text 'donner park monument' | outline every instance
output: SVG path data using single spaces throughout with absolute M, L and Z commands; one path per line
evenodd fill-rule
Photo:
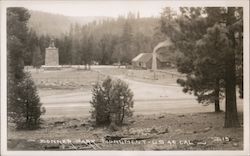
M 58 48 L 56 48 L 54 44 L 54 40 L 52 39 L 51 38 L 50 44 L 48 48 L 46 48 L 45 59 L 45 66 L 57 66 L 59 65 L 59 61 Z

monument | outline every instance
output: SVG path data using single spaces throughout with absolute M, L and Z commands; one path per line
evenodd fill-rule
M 56 48 L 54 44 L 54 40 L 52 39 L 51 38 L 50 44 L 48 48 L 46 48 L 45 59 L 45 66 L 57 66 L 59 65 L 59 61 L 58 48 Z

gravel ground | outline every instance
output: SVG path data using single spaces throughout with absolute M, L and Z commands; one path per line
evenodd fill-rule
M 223 128 L 224 120 L 224 112 L 220 113 L 201 113 L 173 114 L 137 115 L 130 119 L 126 120 L 125 124 L 116 131 L 112 131 L 107 127 L 95 127 L 92 121 L 88 118 L 47 118 L 41 126 L 41 129 L 29 131 L 17 131 L 10 127 L 8 133 L 8 149 L 11 150 L 243 150 L 243 127 L 235 128 Z M 240 123 L 242 123 L 242 114 L 239 114 Z M 59 144 L 63 140 L 67 142 Z M 92 144 L 85 144 L 89 141 Z

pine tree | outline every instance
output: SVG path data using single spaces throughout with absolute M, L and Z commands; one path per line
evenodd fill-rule
M 94 85 L 92 92 L 92 99 L 90 103 L 91 103 L 93 108 L 91 112 L 92 116 L 95 120 L 97 125 L 105 125 L 110 124 L 110 109 L 109 104 L 110 106 L 110 100 L 109 93 L 111 89 L 112 85 L 112 81 L 109 77 L 105 79 L 102 84 L 97 83 L 97 84 Z
M 80 26 L 77 22 L 74 26 L 71 25 L 69 36 L 71 41 L 71 46 L 70 50 L 71 58 L 70 56 L 71 60 L 71 63 L 74 65 L 80 65 L 81 63 L 81 54 L 80 37 L 81 32 L 80 27 Z
M 27 35 L 28 30 L 26 24 L 29 17 L 28 11 L 24 8 L 16 8 L 12 7 L 14 8 L 8 8 L 7 11 L 7 79 L 7 87 L 8 85 L 7 92 L 7 99 L 8 115 L 12 115 L 12 111 L 16 104 L 16 95 L 17 93 L 16 88 L 17 84 L 23 79 L 24 75 L 23 69 L 24 67 L 23 54 L 26 48 L 25 46 Z
M 38 40 L 38 46 L 40 47 L 42 59 L 42 64 L 45 64 L 45 52 L 47 47 L 48 49 L 48 46 L 50 43 L 51 38 L 47 35 L 43 35 L 39 37 Z
M 235 89 L 237 81 L 242 82 L 242 74 L 236 75 L 236 58 L 238 55 L 238 66 L 242 67 L 241 52 L 235 53 L 242 50 L 241 48 L 237 49 L 236 47 L 241 47 L 241 36 L 237 39 L 235 38 L 235 34 L 242 34 L 242 24 L 238 24 L 241 18 L 236 18 L 237 9 L 229 7 L 229 8 L 189 8 L 181 8 L 182 15 L 175 20 L 170 21 L 162 20 L 162 31 L 168 35 L 174 41 L 176 48 L 179 52 L 179 57 L 177 65 L 179 71 L 188 75 L 185 79 L 177 81 L 184 87 L 184 92 L 193 92 L 197 96 L 199 101 L 205 101 L 209 102 L 214 101 L 215 105 L 215 110 L 219 110 L 219 100 L 222 95 L 224 89 L 225 89 L 226 107 L 225 127 L 235 127 L 239 126 L 236 103 L 236 89 Z M 201 16 L 204 10 L 207 16 Z M 242 69 L 238 69 L 239 73 L 241 73 Z
M 32 61 L 33 67 L 36 67 L 34 68 L 39 69 L 41 66 L 43 62 L 42 56 L 41 53 L 40 47 L 36 46 L 36 47 L 33 53 L 33 57 Z
M 133 101 L 133 94 L 131 90 L 129 88 L 128 84 L 121 80 L 113 80 L 108 77 L 104 80 L 102 84 L 96 84 L 93 89 L 92 92 L 93 97 L 91 102 L 93 109 L 91 112 L 93 118 L 95 118 L 97 126 L 98 125 L 110 125 L 112 129 L 113 128 L 117 125 L 122 125 L 123 122 L 126 117 L 131 117 L 133 112 L 132 110 L 134 102 Z
M 227 32 L 225 27 L 220 24 L 216 24 L 212 27 L 208 28 L 207 32 L 208 33 L 204 35 L 202 39 L 197 42 L 197 53 L 198 57 L 195 64 L 197 72 L 197 76 L 198 78 L 202 77 L 200 84 L 195 84 L 202 86 L 202 84 L 207 84 L 203 90 L 208 89 L 214 90 L 209 94 L 205 94 L 205 92 L 201 90 L 200 94 L 204 94 L 197 97 L 200 97 L 202 101 L 203 100 L 207 100 L 210 102 L 214 102 L 215 104 L 215 111 L 218 112 L 220 111 L 219 103 L 220 97 L 223 97 L 222 92 L 223 94 L 224 82 L 224 73 L 225 75 L 224 67 L 225 69 L 224 62 L 223 64 L 225 55 L 226 54 L 222 53 L 229 49 L 227 49 L 229 42 L 226 35 Z
M 203 36 L 206 32 L 208 25 L 206 19 L 201 16 L 202 8 L 192 8 L 179 8 L 182 13 L 178 18 L 174 19 L 173 14 L 170 8 L 166 8 L 162 18 L 162 31 L 169 36 L 171 40 L 175 43 L 176 55 L 176 59 L 178 71 L 187 75 L 185 79 L 178 79 L 178 83 L 183 87 L 183 91 L 192 93 L 193 92 L 199 102 L 206 104 L 211 103 L 211 102 L 215 104 L 215 112 L 220 112 L 219 100 L 222 95 L 220 84 L 221 82 L 221 70 L 218 69 L 218 64 L 210 62 L 211 57 L 204 58 L 207 54 L 208 51 L 203 51 L 199 50 L 197 43 Z M 211 46 L 206 50 L 210 50 L 213 45 L 209 45 Z M 201 48 L 201 41 L 199 45 Z M 215 53 L 219 50 L 212 52 L 216 52 Z
M 8 96 L 7 102 L 9 122 L 8 123 L 12 121 L 16 124 L 17 128 L 26 128 L 31 129 L 39 127 L 40 116 L 42 112 L 40 109 L 41 105 L 36 89 L 36 87 L 29 74 L 23 72 L 24 66 L 24 53 L 28 46 L 27 43 L 28 33 L 27 22 L 29 18 L 29 12 L 24 8 L 8 8 L 7 11 L 7 60 L 8 66 L 7 73 L 8 79 L 7 98 Z
M 227 11 L 225 14 L 226 18 L 225 23 L 227 27 L 228 31 L 227 35 L 229 40 L 230 40 L 229 49 L 226 54 L 225 61 L 226 68 L 225 71 L 225 86 L 226 92 L 225 90 L 226 98 L 226 106 L 225 122 L 224 126 L 227 127 L 236 127 L 240 126 L 237 114 L 236 92 L 236 86 L 237 82 L 236 73 L 236 59 L 237 43 L 236 39 L 235 34 L 237 31 L 234 26 L 238 19 L 237 19 L 235 15 L 236 11 L 236 7 L 229 7 L 228 6 Z
M 24 64 L 27 65 L 32 65 L 33 63 L 33 58 L 34 54 L 33 54 L 36 49 L 36 48 L 38 45 L 38 37 L 36 33 L 33 29 L 30 29 L 27 36 L 27 47 L 24 53 Z
M 133 112 L 132 113 L 133 103 L 134 105 L 133 98 L 133 94 L 131 90 L 129 88 L 128 84 L 127 84 L 123 81 L 119 79 L 115 81 L 114 82 L 111 89 L 109 94 L 110 96 L 110 114 L 114 115 L 114 117 L 111 122 L 113 122 L 117 125 L 121 125 L 124 121 L 125 117 L 131 117 Z
M 111 34 L 104 34 L 101 38 L 98 45 L 100 53 L 100 63 L 103 64 L 111 64 L 113 63 L 112 56 L 115 52 L 118 41 L 117 42 L 118 38 L 117 37 Z
M 220 60 L 220 67 L 224 70 L 223 74 L 223 78 L 225 85 L 224 84 L 226 103 L 225 122 L 224 127 L 239 127 L 239 122 L 237 114 L 236 91 L 237 79 L 238 81 L 239 87 L 243 86 L 242 74 L 237 75 L 237 71 L 239 73 L 243 73 L 241 68 L 243 63 L 241 58 L 243 54 L 242 44 L 241 39 L 242 41 L 242 30 L 243 32 L 242 23 L 242 8 L 230 7 L 226 8 L 216 8 L 212 10 L 208 11 L 208 18 L 212 19 L 217 11 L 217 17 L 216 15 L 217 22 L 221 24 L 224 30 L 223 37 L 219 40 L 227 44 L 221 46 L 221 48 L 218 48 L 223 56 L 223 60 Z M 215 45 L 220 46 L 219 42 L 217 41 Z M 221 35 L 223 33 L 215 32 Z M 211 41 L 206 43 L 208 44 L 212 43 Z M 237 65 L 240 68 L 236 69 Z M 215 25 L 212 29 L 217 27 Z M 238 33 L 238 40 L 236 37 Z M 215 33 L 213 36 L 217 36 Z M 215 58 L 218 58 L 218 54 Z M 239 58 L 238 60 L 235 58 Z
M 90 70 L 90 67 L 92 63 L 94 50 L 94 39 L 92 35 L 90 36 L 86 36 L 85 38 L 85 35 L 81 41 L 82 42 L 81 47 L 81 60 L 85 66 L 85 69 L 89 68 L 87 69 Z
M 133 51 L 132 53 L 133 34 L 131 25 L 128 20 L 127 22 L 126 20 L 126 22 L 123 27 L 123 32 L 121 38 L 122 54 L 123 54 L 122 57 L 124 61 L 124 62 L 129 63 L 131 62 L 132 55 Z
M 44 107 L 42 112 L 42 110 L 39 96 L 38 95 L 36 87 L 29 73 L 25 73 L 23 80 L 18 83 L 16 88 L 17 92 L 16 97 L 16 104 L 12 111 L 12 116 L 16 125 L 18 129 L 32 129 L 39 128 L 40 122 L 40 117 L 44 112 L 45 114 L 45 110 Z

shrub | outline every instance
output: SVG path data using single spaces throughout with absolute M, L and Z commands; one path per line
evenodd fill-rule
M 29 73 L 25 73 L 24 77 L 23 78 L 19 83 L 18 81 L 15 91 L 15 100 L 12 100 L 12 103 L 10 103 L 9 110 L 9 114 L 15 124 L 17 129 L 34 129 L 39 127 L 40 123 L 40 117 L 44 112 L 45 114 L 45 108 L 41 108 L 41 106 L 40 99 L 37 92 L 37 89 Z
M 123 122 L 125 117 L 129 117 L 132 116 L 133 100 L 133 94 L 131 90 L 129 89 L 128 84 L 121 80 L 111 80 L 109 77 L 105 79 L 101 85 L 99 83 L 95 84 L 94 89 L 93 87 L 92 93 L 93 97 L 91 102 L 93 109 L 91 112 L 92 116 L 96 121 L 96 125 L 122 125 Z
M 111 88 L 111 81 L 113 81 L 109 78 L 108 78 L 104 80 L 104 81 L 101 86 L 99 83 L 95 84 L 92 91 L 92 96 L 93 94 L 92 100 L 90 103 L 92 104 L 93 110 L 91 111 L 92 117 L 93 118 L 96 120 L 96 124 L 98 125 L 109 124 L 110 122 L 110 116 L 109 111 L 110 113 L 109 106 L 109 92 Z
M 114 114 L 114 119 L 112 119 L 116 124 L 121 125 L 123 122 L 126 115 L 126 117 L 130 117 L 132 116 L 133 100 L 133 94 L 131 90 L 129 89 L 128 84 L 127 84 L 123 81 L 119 79 L 115 81 L 114 80 L 112 87 L 110 91 L 110 113 L 113 114 Z

